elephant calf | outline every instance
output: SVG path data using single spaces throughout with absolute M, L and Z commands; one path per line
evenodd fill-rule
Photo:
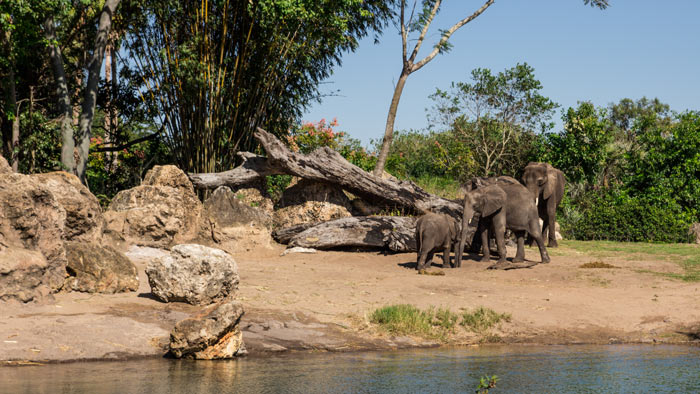
M 430 266 L 433 256 L 436 251 L 442 250 L 443 254 L 443 268 L 450 268 L 450 252 L 453 244 L 456 247 L 459 241 L 459 226 L 457 221 L 449 215 L 443 214 L 428 213 L 420 217 L 416 223 L 416 239 L 418 252 L 417 269 L 420 270 Z

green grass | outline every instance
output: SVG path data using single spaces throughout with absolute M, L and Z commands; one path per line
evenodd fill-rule
M 461 184 L 452 178 L 448 177 L 437 177 L 421 176 L 423 177 L 410 179 L 427 192 L 448 199 L 455 199 L 463 197 L 460 192 Z
M 453 332 L 459 316 L 444 308 L 437 308 L 432 307 L 427 310 L 421 310 L 414 306 L 405 304 L 400 304 L 383 307 L 376 310 L 370 315 L 370 322 L 377 324 L 384 330 L 395 335 L 411 335 L 444 341 L 449 333 Z
M 688 282 L 700 282 L 700 248 L 693 244 L 667 244 L 600 241 L 581 241 L 565 240 L 560 242 L 561 247 L 554 255 L 567 255 L 567 249 L 573 249 L 574 251 L 597 257 L 611 257 L 629 260 L 664 260 L 678 264 L 683 269 L 684 273 L 665 273 L 646 270 L 638 271 L 655 274 L 670 278 L 682 280 Z M 553 251 L 556 249 L 548 249 Z
M 508 322 L 511 320 L 511 315 L 506 313 L 500 314 L 491 309 L 482 306 L 471 311 L 467 310 L 463 312 L 461 325 L 470 330 L 478 334 L 483 334 L 503 321 Z

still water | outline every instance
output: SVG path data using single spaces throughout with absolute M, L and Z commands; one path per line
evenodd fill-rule
M 191 361 L 156 359 L 125 362 L 99 362 L 19 367 L 0 367 L 0 393 L 217 393 L 433 393 L 474 392 L 482 375 L 498 375 L 500 380 L 491 393 L 647 393 L 700 393 L 700 347 L 680 346 L 610 345 L 606 346 L 499 346 L 344 354 L 289 355 L 268 358 L 251 358 L 227 361 Z

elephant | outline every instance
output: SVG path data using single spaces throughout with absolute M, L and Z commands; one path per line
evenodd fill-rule
M 488 246 L 489 230 L 495 236 L 500 261 L 488 268 L 507 268 L 505 244 L 505 230 L 510 229 L 517 237 L 517 251 L 512 263 L 517 264 L 524 262 L 524 247 L 525 235 L 529 233 L 538 244 L 542 263 L 549 263 L 550 259 L 542 237 L 537 213 L 537 209 L 529 191 L 521 184 L 511 177 L 498 177 L 494 178 L 475 178 L 467 184 L 467 191 L 464 200 L 463 216 L 459 244 L 455 253 L 455 266 L 460 267 L 464 245 L 468 234 L 468 225 L 475 213 L 480 213 L 480 217 L 477 232 L 481 234 L 483 253 L 482 261 L 488 261 L 490 257 L 490 251 Z
M 417 263 L 417 269 L 420 270 L 430 266 L 434 252 L 442 250 L 443 254 L 443 268 L 450 267 L 450 252 L 453 246 L 457 244 L 459 233 L 459 223 L 452 217 L 445 214 L 428 213 L 418 218 L 416 225 L 416 230 L 415 234 L 416 238 L 418 252 Z
M 543 220 L 542 229 L 542 233 L 548 240 L 548 247 L 554 247 L 558 246 L 555 229 L 556 215 L 557 208 L 563 198 L 565 186 L 565 177 L 561 170 L 552 167 L 549 163 L 531 162 L 525 168 L 522 178 L 523 183 L 535 198 L 538 211 L 538 216 Z

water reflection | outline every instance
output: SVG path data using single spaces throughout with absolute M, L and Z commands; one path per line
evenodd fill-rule
M 289 355 L 263 359 L 247 359 L 227 361 L 149 360 L 125 362 L 101 362 L 14 368 L 0 368 L 0 392 L 5 393 L 218 393 L 287 393 L 366 392 L 398 393 L 413 392 L 473 392 L 480 376 L 496 374 L 501 378 L 494 392 L 567 392 L 576 393 L 599 392 L 700 392 L 700 348 L 677 346 L 613 345 L 609 346 L 487 347 L 347 354 Z

